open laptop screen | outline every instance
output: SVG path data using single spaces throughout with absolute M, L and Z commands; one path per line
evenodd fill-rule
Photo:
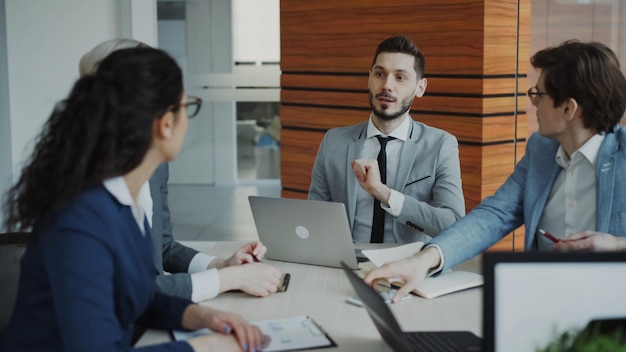
M 619 318 L 626 318 L 626 253 L 566 253 L 562 252 L 498 253 L 485 253 L 484 260 L 485 289 L 484 294 L 484 344 L 487 351 L 528 351 L 543 350 L 565 332 L 581 331 L 589 322 L 596 319 Z

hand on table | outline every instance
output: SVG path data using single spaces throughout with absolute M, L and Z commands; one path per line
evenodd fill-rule
M 185 311 L 183 315 L 183 327 L 194 330 L 202 328 L 209 328 L 217 333 L 189 339 L 188 342 L 196 352 L 203 351 L 245 351 L 249 352 L 261 350 L 267 346 L 269 342 L 269 338 L 263 335 L 257 326 L 251 325 L 244 319 L 238 315 L 217 310 L 209 307 L 192 304 Z
M 592 231 L 586 231 L 579 234 L 570 235 L 560 239 L 560 241 L 554 244 L 554 249 L 560 250 L 583 251 L 613 251 L 626 250 L 626 238 L 617 237 L 610 234 Z
M 261 242 L 257 241 L 246 244 L 243 246 L 234 253 L 231 257 L 227 259 L 225 265 L 228 266 L 232 266 L 250 263 L 257 262 L 261 261 L 267 251 L 267 249 Z
M 399 278 L 403 283 L 402 287 L 398 290 L 396 294 L 392 299 L 392 303 L 397 303 L 405 296 L 420 285 L 426 277 L 430 269 L 438 266 L 440 261 L 439 251 L 435 248 L 431 247 L 422 251 L 411 257 L 397 261 L 388 263 L 367 273 L 364 278 L 365 282 L 375 288 L 380 279 Z
M 258 262 L 243 265 L 231 266 L 219 270 L 220 282 L 220 292 L 224 292 L 230 290 L 240 290 L 250 295 L 264 297 L 276 292 L 280 284 L 281 274 L 280 270 L 266 263 Z
M 259 241 L 255 241 L 244 245 L 235 252 L 232 256 L 227 259 L 215 258 L 211 262 L 207 267 L 207 269 L 215 268 L 219 269 L 227 267 L 234 266 L 261 261 L 268 249 Z

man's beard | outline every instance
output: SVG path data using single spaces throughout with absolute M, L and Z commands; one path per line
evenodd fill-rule
M 403 115 L 410 110 L 412 103 L 412 97 L 407 97 L 402 101 L 401 108 L 397 112 L 393 113 L 387 113 L 385 110 L 376 108 L 374 102 L 374 96 L 370 90 L 369 99 L 370 105 L 374 114 L 382 120 L 385 121 L 391 121 Z

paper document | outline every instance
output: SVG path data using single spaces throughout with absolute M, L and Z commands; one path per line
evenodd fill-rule
M 415 254 L 420 251 L 424 244 L 423 242 L 415 242 L 404 245 L 393 247 L 381 249 L 366 250 L 362 250 L 362 254 L 366 256 L 372 263 L 378 267 L 383 265 L 388 262 L 395 261 L 406 258 Z
M 336 346 L 334 342 L 319 326 L 313 319 L 307 316 L 299 316 L 290 318 L 254 321 L 249 322 L 259 327 L 263 334 L 270 336 L 271 341 L 267 348 L 262 350 L 265 352 L 299 350 Z M 180 331 L 173 331 L 174 340 L 186 340 L 193 337 L 213 332 L 207 328 L 190 332 Z
M 428 299 L 434 298 L 442 295 L 474 287 L 483 285 L 484 279 L 482 275 L 466 271 L 454 271 L 450 270 L 433 277 L 428 277 L 420 284 L 418 288 L 412 291 L 415 294 Z M 404 259 L 413 255 L 420 251 L 423 246 L 423 242 L 417 242 L 390 248 L 370 250 L 362 250 L 362 252 L 372 263 L 375 267 L 379 267 L 388 262 Z M 398 278 L 389 278 L 388 282 L 397 286 L 402 286 L 403 284 Z M 372 270 L 366 265 L 360 265 L 360 267 L 366 270 Z

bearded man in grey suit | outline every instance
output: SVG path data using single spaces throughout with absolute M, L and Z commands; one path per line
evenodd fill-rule
M 457 138 L 448 133 L 413 120 L 409 113 L 414 98 L 423 96 L 428 82 L 423 76 L 425 63 L 423 54 L 410 39 L 402 35 L 385 39 L 377 48 L 369 74 L 369 98 L 372 109 L 369 120 L 352 126 L 335 128 L 328 131 L 320 145 L 313 169 L 308 199 L 345 203 L 354 242 L 374 242 L 407 243 L 428 240 L 466 214 L 461 179 Z M 385 165 L 386 173 L 382 175 L 377 156 L 382 148 L 380 137 L 393 137 L 385 144 L 386 160 Z M 377 210 L 384 218 L 384 226 L 376 226 L 374 220 Z

